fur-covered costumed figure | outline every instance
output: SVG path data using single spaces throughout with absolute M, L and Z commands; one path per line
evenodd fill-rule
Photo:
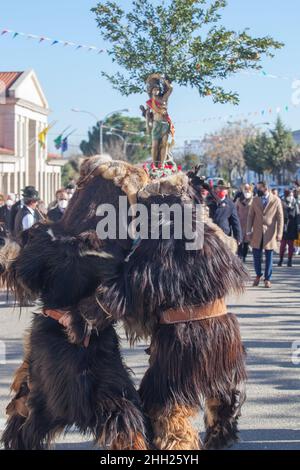
M 103 276 L 102 272 L 105 266 L 105 276 L 109 276 L 108 260 L 110 256 L 121 261 L 131 246 L 131 239 L 114 241 L 113 256 L 103 252 L 103 244 L 96 235 L 96 227 L 101 217 L 96 214 L 98 206 L 109 202 L 118 208 L 119 196 L 134 198 L 133 187 L 135 192 L 147 182 L 147 176 L 143 169 L 135 168 L 125 162 L 116 162 L 98 157 L 83 164 L 77 191 L 74 195 L 61 221 L 53 224 L 38 224 L 23 234 L 23 244 L 19 255 L 10 268 L 9 278 L 14 284 L 18 299 L 39 298 L 43 306 L 41 315 L 35 315 L 26 342 L 24 362 L 17 372 L 12 386 L 15 396 L 7 408 L 8 420 L 2 438 L 6 449 L 39 449 L 48 447 L 58 434 L 75 424 L 82 434 L 90 433 L 98 445 L 115 449 L 148 449 L 149 431 L 142 410 L 141 401 L 120 355 L 119 340 L 114 327 L 114 318 L 107 314 L 95 294 Z
M 197 431 L 190 420 L 205 402 L 205 448 L 219 448 L 229 444 L 237 438 L 237 422 L 244 399 L 243 385 L 246 378 L 243 349 L 237 319 L 226 310 L 224 298 L 229 292 L 242 289 L 246 274 L 239 260 L 226 245 L 226 238 L 209 220 L 204 223 L 204 243 L 201 249 L 187 250 L 185 237 L 178 239 L 174 233 L 174 221 L 169 224 L 170 236 L 166 239 L 162 235 L 164 220 L 159 225 L 157 238 L 138 237 L 132 242 L 129 238 L 101 241 L 94 234 L 99 218 L 95 212 L 100 203 L 111 202 L 118 210 L 118 195 L 127 195 L 130 203 L 138 202 L 148 209 L 157 204 L 195 205 L 198 200 L 188 177 L 181 173 L 149 183 L 145 171 L 122 162 L 103 162 L 95 157 L 84 164 L 77 191 L 61 222 L 48 226 L 42 223 L 29 231 L 25 245 L 11 269 L 18 289 L 25 288 L 41 298 L 46 316 L 39 316 L 34 319 L 27 343 L 25 362 L 18 372 L 14 383 L 15 397 L 8 407 L 9 419 L 2 439 L 6 448 L 40 448 L 48 444 L 63 428 L 76 424 L 82 432 L 92 432 L 97 442 L 118 449 L 144 449 L 153 444 L 158 449 L 186 450 L 202 448 Z M 121 319 L 132 342 L 142 337 L 151 338 L 149 367 L 137 393 L 123 364 L 113 323 Z M 203 236 L 203 228 L 193 236 Z M 150 227 L 153 213 L 148 210 Z

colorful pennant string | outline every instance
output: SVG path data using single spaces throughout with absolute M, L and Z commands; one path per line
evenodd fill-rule
M 25 33 L 11 30 L 7 29 L 0 29 L 0 36 L 10 35 L 14 38 L 20 36 L 29 39 L 37 39 L 39 43 L 50 42 L 52 46 L 61 44 L 65 47 L 73 47 L 77 50 L 85 50 L 85 49 L 89 52 L 94 51 L 98 54 L 102 53 L 107 52 L 107 50 L 98 48 L 97 46 L 80 44 L 65 40 L 56 39 L 29 33 Z M 289 76 L 277 75 L 268 73 L 265 69 L 257 72 L 253 71 L 245 70 L 240 72 L 241 74 L 246 75 L 250 75 L 258 77 L 262 77 L 272 79 L 288 80 L 289 81 L 295 80 L 295 77 Z M 198 64 L 196 68 L 199 70 L 201 69 L 200 64 Z
M 107 51 L 105 50 L 93 45 L 76 44 L 76 43 L 69 41 L 35 35 L 36 34 L 26 33 L 20 32 L 7 29 L 1 29 L 0 36 L 11 35 L 13 39 L 14 39 L 20 36 L 21 37 L 29 39 L 37 39 L 39 44 L 49 42 L 51 46 L 59 45 L 63 45 L 65 47 L 75 47 L 75 50 L 86 50 L 89 52 L 93 51 L 99 54 Z
M 283 106 L 279 106 L 272 108 L 267 108 L 260 110 L 236 114 L 223 115 L 204 118 L 199 120 L 177 121 L 173 122 L 176 124 L 189 124 L 202 123 L 219 120 L 219 121 L 224 120 L 225 122 L 230 121 L 233 119 L 238 120 L 243 120 L 247 119 L 251 117 L 256 117 L 258 116 L 267 117 L 267 115 L 279 114 L 283 112 L 290 112 L 290 105 L 285 105 Z

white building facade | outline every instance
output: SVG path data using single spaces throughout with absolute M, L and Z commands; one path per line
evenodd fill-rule
M 65 163 L 59 160 L 48 158 L 47 143 L 43 149 L 38 141 L 38 134 L 48 126 L 49 106 L 35 73 L 32 69 L 26 72 L 0 72 L 0 192 L 6 194 L 11 193 L 20 194 L 24 187 L 30 185 L 35 187 L 39 192 L 41 199 L 47 204 L 54 199 L 55 191 L 61 187 L 61 166 Z

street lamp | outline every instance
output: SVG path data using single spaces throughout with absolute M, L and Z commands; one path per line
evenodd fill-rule
M 105 133 L 107 134 L 105 135 L 110 135 L 118 137 L 123 141 L 124 145 L 123 150 L 125 157 L 126 159 L 127 157 L 127 147 L 130 146 L 139 146 L 142 144 L 138 143 L 131 143 L 126 140 L 122 135 L 109 131 Z
M 254 127 L 261 126 L 268 126 L 272 124 L 269 122 L 262 122 L 260 123 L 254 124 Z
M 104 124 L 108 117 L 109 117 L 115 114 L 120 114 L 125 112 L 129 112 L 129 111 L 126 107 L 125 109 L 117 110 L 109 113 L 105 116 L 103 120 L 100 121 L 100 156 L 103 152 L 103 128 Z
M 260 122 L 262 123 L 253 124 L 254 127 L 261 126 L 267 125 L 266 126 L 270 125 L 270 122 Z M 238 121 L 227 121 L 228 126 L 229 125 L 240 124 L 240 122 Z
M 117 114 L 130 111 L 126 107 L 126 109 L 117 110 L 109 113 L 105 116 L 103 120 L 99 120 L 97 116 L 94 113 L 76 108 L 72 108 L 71 110 L 72 112 L 83 113 L 87 114 L 91 116 L 96 119 L 97 124 L 99 121 L 99 151 L 100 155 L 103 154 L 103 127 L 105 122 L 107 118 L 114 114 Z
M 106 132 L 106 136 L 107 135 L 115 136 L 121 139 L 123 143 L 123 152 L 125 156 L 126 159 L 127 140 L 126 142 L 126 140 L 122 135 L 109 131 L 110 132 Z

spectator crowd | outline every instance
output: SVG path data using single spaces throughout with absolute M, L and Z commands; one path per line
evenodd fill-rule
M 239 191 L 235 193 L 234 198 L 230 196 L 231 190 L 230 185 L 219 179 L 212 191 L 202 188 L 200 193 L 205 201 L 211 219 L 223 230 L 226 235 L 235 237 L 238 247 L 238 255 L 245 263 L 250 249 L 252 250 L 254 265 L 256 276 L 252 285 L 258 286 L 264 276 L 264 284 L 266 288 L 270 288 L 273 268 L 273 255 L 276 250 L 279 254 L 278 268 L 283 265 L 286 249 L 288 253 L 287 266 L 292 267 L 293 256 L 300 254 L 300 187 L 286 188 L 280 199 L 277 189 L 270 189 L 263 180 L 255 184 L 243 184 Z M 75 185 L 71 183 L 66 187 L 58 190 L 54 201 L 46 208 L 44 202 L 40 200 L 38 192 L 33 186 L 25 187 L 20 198 L 13 194 L 4 195 L 0 193 L 0 238 L 8 236 L 19 241 L 23 231 L 29 228 L 39 221 L 44 220 L 58 222 L 62 217 L 75 190 Z M 265 263 L 264 272 L 262 267 L 263 251 L 265 255 Z
M 14 193 L 6 195 L 0 194 L 0 235 L 3 237 L 9 237 L 18 241 L 23 231 L 28 229 L 34 225 L 37 221 L 47 220 L 57 222 L 62 217 L 75 190 L 75 185 L 71 182 L 68 186 L 57 191 L 55 196 L 55 200 L 49 204 L 47 209 L 45 203 L 40 199 L 38 191 L 32 186 L 26 186 L 22 191 L 21 197 L 17 197 Z
M 256 276 L 253 282 L 253 286 L 258 286 L 264 276 L 264 284 L 266 288 L 270 288 L 273 269 L 273 258 L 274 252 L 278 251 L 279 255 L 278 268 L 283 265 L 286 250 L 288 251 L 287 266 L 292 268 L 293 256 L 299 254 L 300 250 L 300 186 L 296 186 L 284 189 L 284 194 L 280 197 L 277 189 L 270 189 L 265 181 L 261 181 L 256 184 L 243 184 L 239 191 L 237 191 L 233 198 L 229 197 L 231 187 L 222 180 L 218 180 L 214 190 L 210 192 L 203 190 L 202 195 L 206 201 L 210 217 L 226 234 L 235 238 L 238 245 L 238 255 L 245 263 L 250 249 L 252 249 L 253 259 Z M 264 273 L 262 268 L 263 252 L 265 253 L 265 264 Z

